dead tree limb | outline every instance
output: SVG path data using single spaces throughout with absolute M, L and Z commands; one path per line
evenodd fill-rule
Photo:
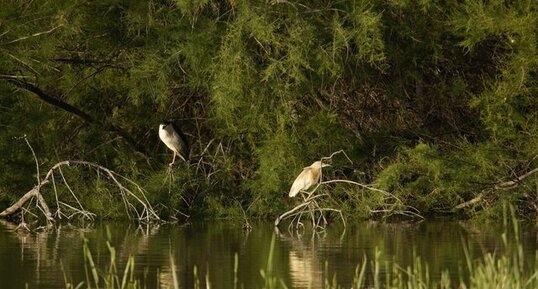
M 315 187 L 309 192 L 302 192 L 306 194 L 303 202 L 278 216 L 275 220 L 274 225 L 278 226 L 283 220 L 290 219 L 289 229 L 293 227 L 297 229 L 304 227 L 302 219 L 305 215 L 311 218 L 313 230 L 324 229 L 327 223 L 326 213 L 331 212 L 335 212 L 339 214 L 345 227 L 346 225 L 345 219 L 341 210 L 336 208 L 322 207 L 318 201 L 323 197 L 327 197 L 331 200 L 329 194 L 319 193 L 318 190 L 321 186 L 326 186 L 335 183 L 342 183 L 354 185 L 367 190 L 383 194 L 387 203 L 380 204 L 376 209 L 371 209 L 369 213 L 376 214 L 383 213 L 385 216 L 400 215 L 412 218 L 424 219 L 420 214 L 419 210 L 411 206 L 405 204 L 395 195 L 389 192 L 371 186 L 348 180 L 343 180 L 339 179 L 323 181 L 323 175 L 321 169 L 319 181 Z M 343 150 L 341 150 L 331 154 L 330 156 L 321 158 L 322 162 L 330 160 L 337 154 L 343 154 L 349 162 L 353 163 Z
M 535 173 L 538 172 L 538 168 L 536 168 L 522 175 L 517 177 L 510 181 L 505 182 L 498 184 L 495 185 L 495 189 L 500 190 L 502 190 L 514 188 L 520 185 L 523 180 Z
M 475 197 L 472 199 L 459 204 L 454 207 L 454 209 L 462 209 L 479 203 L 483 200 L 485 195 L 493 191 L 500 190 L 507 190 L 515 188 L 522 184 L 522 181 L 529 177 L 535 173 L 538 172 L 538 168 L 534 168 L 526 173 L 513 179 L 509 181 L 504 182 L 495 184 L 492 188 L 485 189 Z
M 98 174 L 104 174 L 109 181 L 117 188 L 122 199 L 125 205 L 126 212 L 129 217 L 138 221 L 147 223 L 161 220 L 146 197 L 146 191 L 139 185 L 130 179 L 107 168 L 91 162 L 75 160 L 73 161 L 63 161 L 56 164 L 50 169 L 36 187 L 31 190 L 24 195 L 14 204 L 0 213 L 0 218 L 4 218 L 23 208 L 24 204 L 36 196 L 41 211 L 45 215 L 47 222 L 53 221 L 55 216 L 60 220 L 62 215 L 69 217 L 78 215 L 85 219 L 92 221 L 96 215 L 85 209 L 77 197 L 76 192 L 72 190 L 62 172 L 60 168 L 73 166 L 86 167 L 93 170 Z M 56 213 L 52 214 L 47 204 L 40 191 L 46 185 L 52 182 L 56 200 Z M 67 200 L 60 201 L 58 198 L 57 186 L 54 180 L 55 170 L 63 177 L 59 180 L 68 188 L 72 197 L 71 205 Z M 73 212 L 68 216 L 61 211 L 62 206 L 67 211 Z
M 40 186 L 36 186 L 25 194 L 16 202 L 11 206 L 0 212 L 0 218 L 4 218 L 16 212 L 24 206 L 24 204 L 32 198 L 37 196 L 39 194 Z M 41 185 L 42 186 L 48 183 L 48 181 L 46 182 L 42 182 Z
M 318 184 L 309 192 L 302 192 L 307 194 L 306 195 L 303 202 L 290 210 L 277 217 L 274 222 L 276 228 L 282 220 L 293 218 L 289 225 L 289 229 L 294 226 L 296 230 L 304 226 L 302 222 L 302 218 L 305 214 L 309 216 L 314 230 L 320 229 L 323 230 L 326 226 L 328 224 L 326 214 L 329 212 L 335 212 L 340 215 L 343 225 L 347 226 L 341 210 L 335 208 L 325 207 L 321 207 L 317 199 L 328 195 L 326 194 L 317 194 L 318 189 L 322 183 L 323 176 L 322 169 L 320 169 L 320 175 Z M 327 161 L 332 159 L 336 154 L 342 154 L 351 162 L 352 162 L 344 151 L 340 150 L 331 154 L 329 157 L 323 157 L 321 161 Z
M 455 209 L 462 209 L 466 207 L 468 207 L 478 203 L 483 200 L 483 193 L 481 193 L 474 198 L 470 200 L 464 202 L 455 206 Z

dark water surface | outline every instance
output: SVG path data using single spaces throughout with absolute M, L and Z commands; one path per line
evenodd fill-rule
M 207 272 L 212 288 L 233 288 L 234 273 L 234 254 L 238 254 L 239 263 L 238 282 L 246 288 L 260 288 L 264 285 L 259 270 L 266 268 L 272 236 L 275 232 L 269 223 L 254 224 L 251 231 L 244 231 L 240 223 L 216 221 L 208 221 L 182 225 L 162 225 L 158 227 L 142 228 L 123 223 L 96 224 L 84 229 L 65 226 L 52 232 L 30 233 L 15 230 L 13 225 L 0 222 L 0 289 L 6 289 L 39 288 L 65 288 L 64 276 L 76 284 L 85 279 L 84 275 L 83 238 L 87 239 L 95 260 L 104 269 L 110 258 L 105 241 L 109 240 L 116 249 L 119 269 L 123 270 L 129 255 L 135 256 L 136 269 L 140 279 L 144 279 L 148 288 L 172 288 L 171 255 L 174 263 L 181 288 L 195 288 L 194 266 L 198 267 L 198 276 L 203 286 Z M 332 279 L 335 273 L 339 284 L 350 289 L 356 265 L 366 259 L 373 260 L 376 248 L 381 250 L 381 261 L 389 263 L 393 261 L 405 267 L 412 262 L 414 254 L 426 261 L 433 279 L 439 279 L 442 271 L 449 270 L 454 281 L 458 281 L 458 271 L 466 265 L 462 243 L 469 244 L 472 256 L 479 257 L 486 252 L 502 251 L 502 228 L 489 225 L 474 225 L 460 222 L 426 221 L 416 224 L 387 224 L 372 222 L 349 224 L 345 232 L 341 226 L 330 227 L 326 232 L 313 235 L 292 236 L 287 231 L 277 234 L 273 261 L 274 271 L 290 288 L 321 288 L 325 278 Z M 524 250 L 529 260 L 534 260 L 537 243 L 536 228 L 525 225 L 522 229 L 522 241 Z

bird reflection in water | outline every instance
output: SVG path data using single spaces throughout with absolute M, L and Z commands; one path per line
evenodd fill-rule
M 323 288 L 323 267 L 316 254 L 313 247 L 305 247 L 302 249 L 290 250 L 289 255 L 289 265 L 290 277 L 294 288 Z
M 287 242 L 291 245 L 288 255 L 289 271 L 291 282 L 293 288 L 307 288 L 311 289 L 324 288 L 324 282 L 327 272 L 324 273 L 324 260 L 319 254 L 320 241 L 326 245 L 335 241 L 338 244 L 333 244 L 332 248 L 339 248 L 341 244 L 341 239 L 338 239 L 330 241 L 326 239 L 323 233 L 313 231 L 311 236 L 300 235 L 293 232 L 288 232 L 288 234 L 283 234 L 275 227 L 275 232 L 280 240 Z

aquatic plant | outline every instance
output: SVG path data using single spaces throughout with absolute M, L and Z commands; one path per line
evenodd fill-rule
M 465 265 L 457 272 L 444 271 L 439 280 L 432 280 L 428 267 L 428 263 L 419 256 L 415 255 L 411 264 L 404 267 L 399 264 L 382 261 L 384 252 L 380 249 L 376 249 L 374 256 L 370 261 L 365 256 L 357 266 L 353 278 L 349 281 L 353 289 L 379 288 L 396 289 L 446 289 L 453 288 L 482 289 L 499 288 L 522 289 L 538 288 L 538 275 L 535 260 L 524 254 L 522 250 L 520 225 L 513 207 L 504 206 L 504 232 L 502 236 L 504 247 L 502 252 L 489 252 L 476 259 L 471 258 L 467 244 L 462 244 L 466 254 Z M 98 288 L 111 289 L 128 288 L 132 289 L 145 288 L 179 288 L 179 282 L 175 273 L 175 260 L 170 253 L 170 265 L 171 273 L 166 276 L 172 279 L 166 284 L 147 284 L 145 279 L 139 279 L 135 273 L 135 259 L 130 256 L 123 272 L 118 271 L 115 250 L 107 241 L 110 259 L 104 269 L 97 268 L 86 241 L 83 248 L 86 276 L 84 282 L 74 283 L 66 278 L 65 289 L 86 288 Z M 260 269 L 261 284 L 259 288 L 268 289 L 283 289 L 290 288 L 290 284 L 286 284 L 285 279 L 274 272 L 274 262 L 276 238 L 273 234 L 268 252 L 266 266 Z M 210 289 L 212 284 L 208 270 L 204 276 L 200 276 L 198 268 L 194 266 L 193 271 L 194 281 L 193 285 L 195 289 Z M 236 253 L 234 257 L 233 284 L 227 284 L 230 288 L 244 288 L 238 279 L 239 257 Z M 338 284 L 335 277 L 326 275 L 322 286 L 326 289 L 334 289 L 343 288 L 342 284 Z M 325 264 L 325 271 L 329 272 L 329 264 Z
M 94 258 L 89 248 L 87 240 L 85 238 L 83 246 L 85 281 L 82 281 L 76 284 L 71 282 L 64 272 L 65 288 L 68 289 L 74 289 L 85 288 L 89 289 L 93 288 L 114 289 L 134 289 L 145 288 L 142 281 L 135 277 L 135 261 L 133 256 L 129 256 L 124 270 L 121 274 L 118 272 L 117 265 L 116 252 L 115 248 L 110 245 L 109 241 L 106 243 L 110 256 L 109 262 L 106 269 L 101 271 L 97 267 L 94 261 Z

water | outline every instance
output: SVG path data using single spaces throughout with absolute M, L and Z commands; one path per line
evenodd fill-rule
M 252 231 L 244 231 L 241 223 L 209 221 L 180 226 L 170 225 L 148 228 L 142 228 L 123 223 L 96 224 L 87 228 L 63 227 L 52 232 L 30 233 L 14 230 L 14 225 L 0 222 L 0 288 L 5 289 L 15 288 L 20 289 L 27 288 L 61 288 L 65 286 L 64 276 L 76 284 L 84 279 L 83 238 L 87 239 L 95 259 L 102 269 L 110 259 L 105 241 L 110 240 L 117 250 L 119 269 L 123 269 L 129 255 L 134 255 L 138 277 L 144 279 L 148 288 L 156 288 L 158 283 L 164 288 L 172 288 L 171 261 L 174 263 L 181 288 L 194 288 L 193 267 L 197 267 L 202 286 L 207 273 L 213 288 L 233 288 L 234 254 L 238 254 L 239 262 L 238 279 L 245 288 L 261 288 L 263 283 L 259 270 L 266 268 L 272 236 L 275 232 L 269 223 L 254 224 Z M 396 262 L 403 266 L 410 264 L 415 254 L 427 262 L 433 279 L 438 279 L 444 270 L 450 270 L 452 279 L 457 282 L 459 269 L 466 265 L 462 243 L 470 244 L 472 256 L 478 257 L 487 252 L 502 250 L 501 228 L 490 226 L 480 226 L 459 222 L 427 221 L 418 224 L 387 224 L 372 222 L 350 224 L 346 230 L 336 225 L 321 234 L 297 236 L 284 232 L 277 233 L 273 262 L 274 272 L 292 288 L 321 288 L 325 278 L 332 279 L 335 273 L 339 284 L 349 289 L 356 265 L 365 259 L 372 260 L 377 247 L 382 251 L 381 261 Z M 529 260 L 533 260 L 537 244 L 536 229 L 529 226 L 522 229 L 522 243 Z

